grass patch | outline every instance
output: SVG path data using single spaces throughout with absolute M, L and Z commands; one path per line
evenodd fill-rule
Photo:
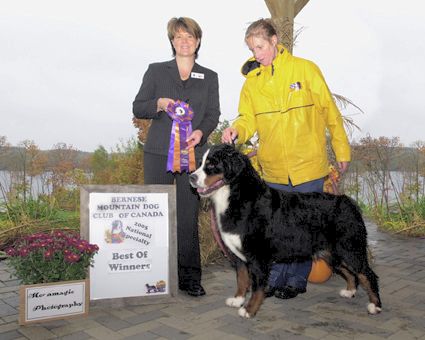
M 362 208 L 363 212 L 375 222 L 381 230 L 395 234 L 400 234 L 413 237 L 420 237 L 425 236 L 425 197 L 417 201 L 412 201 L 412 200 L 404 202 L 402 206 L 392 205 L 389 210 L 379 206 L 375 207 L 368 207 L 363 205 Z

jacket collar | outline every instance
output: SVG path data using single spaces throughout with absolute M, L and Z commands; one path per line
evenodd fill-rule
M 279 44 L 277 46 L 277 54 L 273 62 L 270 66 L 264 66 L 257 62 L 254 57 L 249 58 L 243 65 L 241 69 L 241 72 L 244 77 L 248 78 L 260 75 L 263 72 L 269 68 L 273 69 L 275 65 L 283 60 L 287 59 L 290 54 L 286 48 L 283 45 Z
M 180 76 L 177 64 L 176 59 L 173 59 L 168 62 L 167 63 L 167 67 L 168 71 L 176 85 L 182 88 L 183 88 L 183 84 L 181 79 Z M 186 89 L 192 86 L 196 83 L 196 79 L 192 78 L 190 74 L 185 87 Z M 194 72 L 202 73 L 201 66 L 195 62 L 193 67 L 191 73 Z

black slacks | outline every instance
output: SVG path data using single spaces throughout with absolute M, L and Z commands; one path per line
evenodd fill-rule
M 181 173 L 172 173 L 166 171 L 167 156 L 160 155 L 144 152 L 144 184 L 176 184 L 176 189 L 177 227 L 178 271 L 179 283 L 183 283 L 193 281 L 200 283 L 201 279 L 201 271 L 200 250 L 198 228 L 199 196 L 189 183 L 189 175 L 185 172 Z

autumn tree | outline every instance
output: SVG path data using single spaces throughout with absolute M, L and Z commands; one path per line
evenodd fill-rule
M 384 207 L 388 212 L 390 202 L 389 193 L 392 189 L 398 205 L 401 210 L 401 204 L 397 190 L 398 190 L 391 175 L 391 165 L 399 154 L 400 150 L 403 146 L 400 142 L 399 137 L 383 137 L 373 138 L 370 136 L 360 139 L 359 151 L 367 172 L 365 179 L 368 183 L 370 191 L 373 196 L 375 206 Z M 378 185 L 378 191 L 376 190 Z
M 10 144 L 7 141 L 7 140 L 6 136 L 0 136 L 0 156 L 4 156 L 8 153 L 10 148 Z M 8 191 L 8 190 L 5 186 L 8 184 L 7 181 L 4 183 L 2 177 L 0 180 L 0 187 L 1 193 L 3 200 L 4 200 Z M 2 170 L 1 167 L 0 170 Z
M 43 168 L 46 160 L 41 153 L 37 145 L 31 140 L 24 140 L 18 144 L 18 148 L 16 148 L 18 156 L 15 160 L 14 169 L 16 170 L 10 172 L 10 179 L 11 185 L 15 186 L 15 191 L 14 195 L 18 195 L 22 194 L 23 201 L 26 202 L 27 198 L 32 195 L 32 190 L 35 178 L 43 172 Z
M 99 146 L 95 151 L 91 157 L 90 162 L 92 169 L 92 184 L 143 184 L 143 146 L 134 139 L 132 139 L 126 142 L 122 142 L 116 146 L 109 154 L 103 146 Z
M 114 170 L 112 173 L 111 178 L 112 183 L 119 184 L 144 184 L 143 153 L 143 147 L 140 143 L 133 139 L 115 146 L 115 151 L 111 153 L 111 158 Z
M 90 158 L 90 163 L 92 174 L 92 184 L 110 184 L 110 173 L 112 164 L 109 155 L 107 151 L 103 146 L 99 146 L 94 152 Z
M 412 168 L 411 172 L 413 176 L 413 182 L 408 189 L 413 193 L 416 202 L 418 202 L 420 198 L 424 196 L 424 190 L 425 184 L 424 186 L 425 168 L 425 141 L 415 141 L 411 146 L 409 154 Z
M 78 152 L 72 145 L 68 145 L 65 143 L 57 143 L 49 153 L 49 164 L 48 169 L 50 178 L 49 180 L 51 185 L 52 195 L 56 202 L 61 208 L 69 210 L 74 210 L 78 208 L 79 188 L 76 187 L 75 178 L 75 169 L 77 169 L 77 160 Z
M 362 177 L 364 173 L 364 167 L 362 162 L 360 149 L 359 145 L 355 140 L 351 144 L 351 160 L 350 164 L 349 171 L 345 173 L 343 179 L 342 184 L 344 188 L 343 191 L 350 196 L 354 198 L 356 202 L 360 202 L 362 198 L 361 194 L 362 192 Z

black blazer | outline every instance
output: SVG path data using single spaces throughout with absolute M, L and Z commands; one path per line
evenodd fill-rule
M 180 77 L 176 61 L 174 58 L 170 61 L 150 64 L 143 78 L 142 84 L 138 93 L 133 103 L 133 112 L 134 116 L 140 119 L 152 119 L 152 124 L 149 131 L 144 149 L 147 152 L 163 155 L 168 155 L 169 143 L 172 125 L 172 121 L 165 111 L 157 112 L 157 100 L 162 97 L 169 98 L 176 100 L 180 99 L 189 103 L 194 112 L 194 117 L 192 121 L 192 126 L 193 130 L 199 129 L 204 133 L 200 143 L 195 148 L 195 154 L 198 161 L 207 148 L 206 142 L 209 135 L 217 126 L 220 114 L 219 99 L 219 89 L 217 73 L 196 63 L 194 65 L 192 71 L 198 74 L 198 77 L 191 76 L 184 85 Z M 198 78 L 200 74 L 203 75 L 203 79 Z

